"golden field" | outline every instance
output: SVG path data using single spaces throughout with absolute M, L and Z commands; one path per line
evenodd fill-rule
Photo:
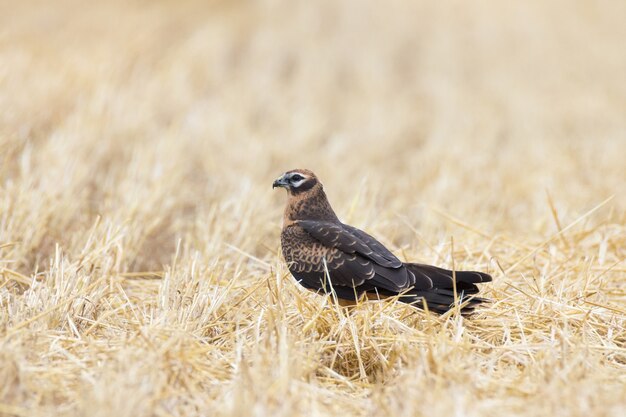
M 105 2 L 0 2 L 0 415 L 31 416 L 615 416 L 626 415 L 626 52 L 626 1 L 551 1 L 276 1 L 143 2 L 114 0 Z M 271 189 L 273 179 L 291 168 L 310 168 L 319 175 L 341 220 L 373 233 L 402 259 L 491 273 L 495 280 L 481 288 L 492 302 L 471 317 L 433 316 L 398 303 L 371 301 L 347 310 L 301 288 L 289 275 L 278 248 L 285 192 Z

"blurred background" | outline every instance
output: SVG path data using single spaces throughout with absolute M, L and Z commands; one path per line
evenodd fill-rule
M 239 244 L 260 256 L 277 242 L 284 196 L 271 190 L 271 181 L 287 169 L 308 167 L 319 174 L 340 217 L 363 227 L 383 230 L 398 247 L 411 241 L 414 232 L 405 228 L 407 223 L 436 241 L 455 232 L 440 210 L 486 233 L 516 233 L 540 239 L 556 232 L 550 198 L 564 226 L 610 196 L 616 221 L 624 221 L 626 165 L 626 1 L 389 1 L 384 4 L 373 1 L 123 1 L 90 2 L 60 1 L 0 2 L 0 183 L 3 193 L 3 241 L 30 241 L 14 254 L 28 270 L 50 255 L 56 241 L 69 248 L 82 246 L 84 235 L 71 233 L 91 227 L 96 217 L 137 231 L 130 264 L 147 269 L 168 261 L 178 237 L 202 249 L 211 235 Z M 244 229 L 255 236 L 244 243 L 235 233 Z M 213 218 L 233 236 L 216 231 Z M 147 249 L 152 260 L 141 259 Z
M 0 415 L 120 417 L 212 415 L 218 416 L 483 415 L 624 415 L 626 297 L 626 0 L 497 0 L 389 1 L 359 0 L 135 1 L 0 0 Z M 340 219 L 374 235 L 404 260 L 489 272 L 495 277 L 480 293 L 493 302 L 475 318 L 433 318 L 396 303 L 368 303 L 348 317 L 292 280 L 278 251 L 285 191 L 271 189 L 272 180 L 292 168 L 309 168 L 318 174 Z

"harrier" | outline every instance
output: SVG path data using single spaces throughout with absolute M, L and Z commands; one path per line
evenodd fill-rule
M 288 201 L 284 213 L 281 241 L 282 252 L 290 272 L 301 285 L 314 291 L 327 294 L 334 292 L 343 305 L 353 303 L 362 297 L 381 298 L 398 295 L 401 301 L 442 314 L 454 307 L 456 299 L 461 303 L 463 313 L 469 313 L 484 300 L 474 296 L 479 291 L 476 284 L 492 281 L 491 276 L 485 273 L 470 271 L 451 271 L 433 266 L 416 263 L 403 263 L 376 239 L 361 230 L 341 222 L 330 205 L 321 183 L 313 172 L 304 168 L 287 172 L 273 182 L 273 187 L 284 187 L 288 193 Z

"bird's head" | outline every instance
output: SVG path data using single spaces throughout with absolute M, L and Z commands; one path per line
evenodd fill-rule
M 288 171 L 274 181 L 272 187 L 274 188 L 278 187 L 285 188 L 290 195 L 297 195 L 312 190 L 316 185 L 320 184 L 316 176 L 312 171 L 305 169 L 296 169 Z
M 309 220 L 314 219 L 332 221 L 338 221 L 337 217 L 329 203 L 321 183 L 312 171 L 304 169 L 295 169 L 285 173 L 273 182 L 273 188 L 278 187 L 285 188 L 289 196 L 284 215 L 283 227 L 287 227 L 295 221 L 300 220 Z

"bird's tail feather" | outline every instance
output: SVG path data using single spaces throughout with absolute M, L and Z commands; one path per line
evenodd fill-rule
M 414 304 L 423 308 L 425 302 L 429 310 L 442 314 L 454 307 L 456 301 L 462 304 L 461 312 L 465 314 L 470 313 L 479 305 L 489 300 L 473 296 L 480 291 L 476 284 L 492 281 L 492 277 L 488 274 L 474 271 L 452 271 L 428 265 L 412 263 L 408 263 L 404 265 L 417 276 L 427 276 L 433 283 L 433 288 L 424 290 L 410 290 L 399 298 L 404 302 Z M 454 291 L 456 286 L 456 298 Z

